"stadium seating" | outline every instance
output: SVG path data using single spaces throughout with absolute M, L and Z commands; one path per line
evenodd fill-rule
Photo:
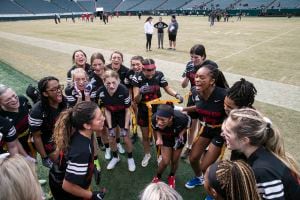
M 236 0 L 215 0 L 210 4 L 214 6 L 212 7 L 215 9 L 220 9 L 233 8 L 234 3 L 235 5 Z
M 205 9 L 207 3 L 212 1 L 210 0 L 211 1 L 207 0 L 193 0 L 182 7 L 180 8 L 185 10 L 198 9 Z
M 22 8 L 22 7 L 15 3 L 10 0 L 1 0 L 0 3 L 0 14 L 28 14 L 29 12 Z
M 58 7 L 51 3 L 47 1 L 35 0 L 15 0 L 15 2 L 25 9 L 35 14 L 42 13 L 55 13 L 62 12 L 62 10 Z
M 187 0 L 169 0 L 167 1 L 156 9 L 159 10 L 173 10 L 178 9 L 183 6 L 189 3 L 191 1 Z
M 162 4 L 166 2 L 168 0 L 145 0 L 145 1 L 141 3 L 135 7 L 130 9 L 132 11 L 141 11 L 150 10 L 154 10 Z
M 117 11 L 126 11 L 136 6 L 144 1 L 145 0 L 124 0 L 126 1 L 122 1 L 115 9 Z
M 85 11 L 81 9 L 78 5 L 78 4 L 72 1 L 68 0 L 52 0 L 51 2 L 57 6 L 61 8 L 66 12 L 82 12 Z
M 274 1 L 272 0 L 244 0 L 242 1 L 237 4 L 237 8 L 240 9 L 259 9 L 266 8 Z
M 80 0 L 80 1 L 78 0 L 77 2 L 81 7 L 82 8 L 86 11 L 91 12 L 95 12 L 96 10 L 95 5 L 95 1 L 93 0 Z
M 272 5 L 273 8 L 276 9 L 282 8 L 284 9 L 288 8 L 292 9 L 291 8 L 295 9 L 296 8 L 300 8 L 300 1 L 298 0 L 276 0 Z
M 98 0 L 97 3 L 97 7 L 103 7 L 104 9 L 104 11 L 110 11 L 108 12 L 114 11 L 117 6 L 123 1 L 121 0 Z

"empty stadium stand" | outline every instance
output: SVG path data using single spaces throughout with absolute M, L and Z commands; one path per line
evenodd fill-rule
M 154 10 L 161 5 L 167 1 L 168 0 L 146 0 L 144 1 L 135 7 L 130 9 L 132 11 L 141 11 L 150 10 Z
M 115 9 L 117 11 L 127 11 L 132 8 L 135 7 L 144 1 L 145 0 L 124 0 L 126 1 L 122 1 Z
M 42 13 L 55 13 L 62 12 L 63 10 L 51 3 L 47 1 L 37 0 L 15 0 L 14 2 L 18 4 L 21 8 L 22 7 L 28 11 L 35 14 Z
M 192 0 L 169 0 L 167 1 L 157 8 L 157 10 L 174 10 L 178 9 L 187 4 Z
M 51 0 L 51 3 L 55 4 L 58 7 L 62 9 L 66 12 L 83 12 L 83 11 L 79 6 L 78 4 L 72 1 L 68 0 Z
M 110 12 L 115 11 L 115 8 L 123 1 L 121 0 L 97 0 L 97 7 L 103 7 L 105 11 L 109 11 Z
M 14 2 L 10 0 L 1 0 L 0 3 L 0 13 L 3 14 L 26 14 L 31 13 L 29 12 L 25 9 L 19 5 Z

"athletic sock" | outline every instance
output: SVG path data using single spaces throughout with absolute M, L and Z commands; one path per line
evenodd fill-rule
M 127 153 L 128 159 L 133 157 L 133 156 L 132 152 L 129 152 Z

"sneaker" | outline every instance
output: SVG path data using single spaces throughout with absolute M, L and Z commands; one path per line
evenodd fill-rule
M 128 169 L 130 172 L 134 172 L 136 168 L 136 166 L 133 158 L 128 158 Z
M 193 189 L 194 187 L 203 185 L 204 183 L 204 179 L 202 175 L 200 178 L 200 179 L 197 177 L 195 177 L 189 181 L 185 184 L 185 187 L 189 189 Z
M 182 153 L 181 158 L 183 159 L 187 159 L 189 157 L 191 150 L 192 149 L 186 148 L 184 152 Z
M 113 169 L 120 160 L 120 159 L 118 156 L 117 158 L 113 157 L 107 166 L 108 171 L 109 170 Z
M 171 188 L 175 189 L 175 176 L 169 176 L 168 179 L 168 184 Z
M 124 154 L 125 152 L 124 148 L 123 147 L 120 143 L 117 143 L 117 147 L 118 151 L 120 154 Z
M 152 183 L 156 183 L 160 182 L 160 179 L 156 176 L 152 179 Z
M 111 149 L 110 148 L 106 148 L 105 153 L 105 158 L 106 160 L 110 160 L 111 158 Z
M 142 167 L 146 167 L 148 164 L 151 157 L 151 154 L 145 154 L 144 159 L 143 157 L 142 164 L 141 162 Z
M 48 182 L 47 181 L 43 179 L 39 179 L 38 181 L 40 185 L 44 185 Z
M 207 195 L 205 199 L 206 200 L 214 200 L 214 198 L 212 196 L 208 195 Z
M 158 166 L 159 164 L 162 160 L 162 155 L 159 155 L 158 159 L 157 157 L 157 160 Z

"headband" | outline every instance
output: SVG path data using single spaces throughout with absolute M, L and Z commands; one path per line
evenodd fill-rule
M 156 115 L 161 117 L 170 118 L 172 115 L 173 117 L 173 113 L 172 110 L 164 110 L 158 109 L 156 113 Z
M 218 170 L 218 166 L 219 162 L 216 162 L 210 166 L 208 174 L 208 178 L 210 186 L 211 187 L 215 189 L 217 193 L 221 195 L 222 197 L 226 197 L 226 193 L 225 190 L 222 189 L 221 185 L 216 176 L 216 171 Z
M 148 64 L 150 65 L 147 64 L 142 66 L 144 67 L 142 68 L 147 69 L 155 69 L 156 67 L 156 65 L 154 64 Z

